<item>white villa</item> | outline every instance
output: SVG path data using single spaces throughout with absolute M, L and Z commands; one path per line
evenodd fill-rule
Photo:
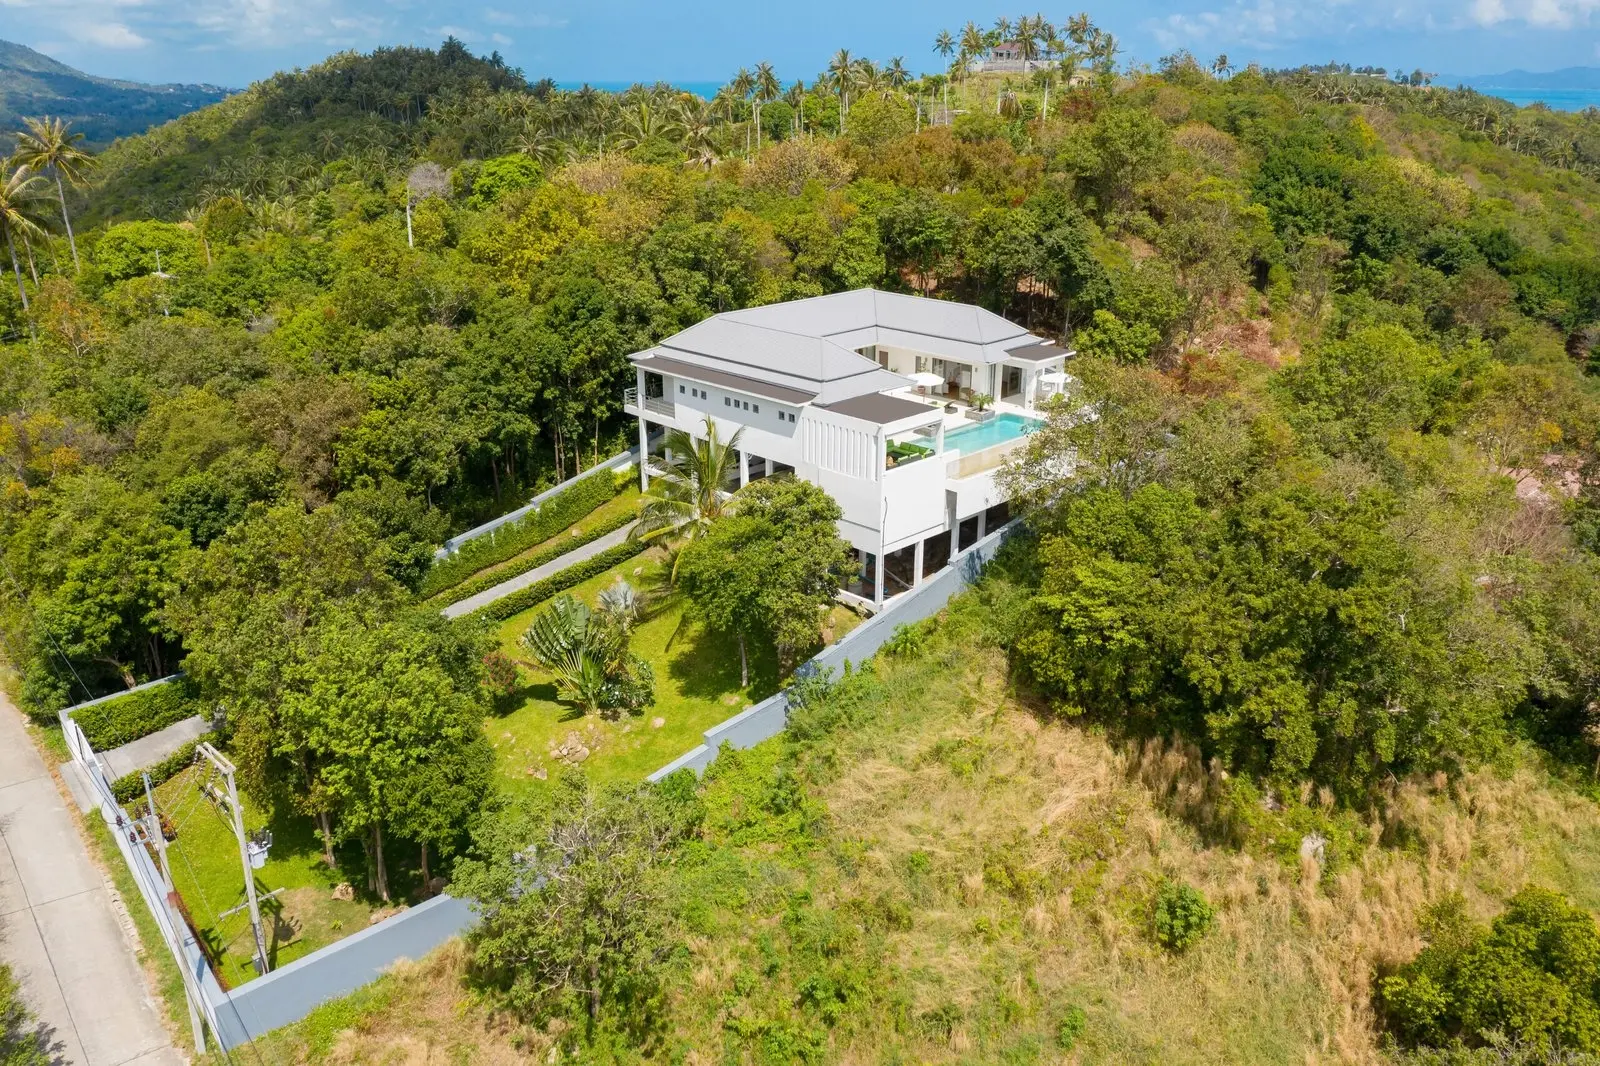
M 639 419 L 642 483 L 661 472 L 660 430 L 679 428 L 699 438 L 709 414 L 722 441 L 742 430 L 738 484 L 787 471 L 823 487 L 842 507 L 841 536 L 856 548 L 863 570 L 844 595 L 873 608 L 912 588 L 1008 518 L 1007 504 L 995 485 L 995 468 L 1038 422 L 1037 405 L 1066 386 L 1063 360 L 1072 353 L 988 311 L 964 304 L 865 289 L 715 315 L 633 356 L 638 383 L 625 396 L 625 410 Z M 986 394 L 994 400 L 990 411 L 976 412 L 972 397 Z

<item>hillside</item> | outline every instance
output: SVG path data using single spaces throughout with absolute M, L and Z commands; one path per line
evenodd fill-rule
M 49 115 L 70 121 L 91 146 L 103 146 L 116 139 L 144 132 L 149 128 L 224 99 L 230 90 L 210 85 L 154 85 L 100 78 L 85 74 L 22 45 L 0 39 L 0 128 L 17 129 L 22 118 Z
M 485 906 L 479 933 L 258 1047 L 263 1061 L 833 1064 L 1311 1063 L 1594 1066 L 1600 1043 L 1600 258 L 1600 121 L 1328 69 L 1235 72 L 1174 53 L 1156 70 L 1118 70 L 1114 41 L 1075 18 L 1084 77 L 1047 86 L 996 75 L 905 82 L 864 60 L 773 97 L 754 75 L 708 101 L 662 86 L 563 92 L 458 44 L 337 55 L 115 144 L 83 193 L 76 264 L 50 199 L 0 290 L 0 629 L 22 704 L 46 726 L 63 706 L 183 669 L 198 704 L 227 709 L 217 737 L 305 890 L 294 903 L 390 908 L 445 884 Z M 590 467 L 638 437 L 622 405 L 636 353 L 719 312 L 868 288 L 976 306 L 1074 349 L 1061 397 L 1012 414 L 1028 432 L 996 474 L 1015 535 L 982 582 L 936 621 L 896 632 L 876 659 L 830 679 L 801 665 L 849 620 L 834 594 L 854 573 L 835 502 L 817 483 L 778 477 L 723 495 L 739 459 L 725 437 L 667 444 L 679 464 L 638 496 L 598 479 L 455 558 L 435 559 L 440 541 Z M 788 734 L 692 778 L 642 782 L 709 725 L 787 684 L 797 709 Z M 515 571 L 532 582 L 482 613 L 445 621 L 430 598 Z M 238 965 L 240 918 L 214 893 L 199 916 Z M 846 491 L 877 492 L 897 478 L 888 447 Z M 622 542 L 574 565 L 557 561 L 613 533 Z M 631 507 L 655 540 L 621 540 Z M 200 785 L 175 767 L 162 797 Z

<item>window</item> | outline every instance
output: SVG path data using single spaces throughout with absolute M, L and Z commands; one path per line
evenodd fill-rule
M 679 388 L 679 393 L 681 394 L 685 393 L 686 390 L 684 385 L 680 383 Z
M 796 415 L 793 413 L 789 413 L 787 418 L 790 423 L 794 423 L 796 420 Z
M 724 396 L 724 402 L 725 406 L 731 406 L 731 398 Z
M 760 409 L 759 404 L 755 404 L 752 409 L 754 414 L 759 414 Z

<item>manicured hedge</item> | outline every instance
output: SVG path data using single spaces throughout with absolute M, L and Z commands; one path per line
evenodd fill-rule
M 576 549 L 632 523 L 636 517 L 633 513 L 625 511 L 576 537 L 563 538 L 561 542 L 509 565 L 474 577 L 441 593 L 439 598 L 450 603 L 455 603 L 551 562 Z
M 547 500 L 536 510 L 517 521 L 463 544 L 459 550 L 436 561 L 424 578 L 419 591 L 424 598 L 431 597 L 473 577 L 478 571 L 505 561 L 565 530 L 616 496 L 632 481 L 631 467 L 608 476 L 604 471 L 585 478 Z
M 196 748 L 200 741 L 196 740 L 185 744 L 165 759 L 141 771 L 136 771 L 119 778 L 112 783 L 113 794 L 119 803 L 127 804 L 144 798 L 142 773 L 149 773 L 152 789 L 175 776 L 193 762 Z
M 501 621 L 544 601 L 643 552 L 648 545 L 641 542 L 627 541 L 547 578 L 493 602 L 463 617 L 475 617 Z
M 95 750 L 103 752 L 141 738 L 193 715 L 202 713 L 202 706 L 193 687 L 185 681 L 181 680 L 156 686 L 74 712 L 73 718 Z

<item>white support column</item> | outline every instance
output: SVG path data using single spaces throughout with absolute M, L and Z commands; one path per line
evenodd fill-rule
M 878 551 L 875 555 L 875 577 L 874 600 L 875 605 L 881 607 L 886 597 L 884 583 L 885 574 L 884 555 L 881 543 Z
M 648 438 L 648 421 L 641 415 L 639 419 L 639 460 L 640 482 L 641 491 L 648 490 L 649 476 L 647 467 L 649 458 L 648 449 L 649 445 Z
M 919 537 L 915 544 L 914 556 L 913 587 L 920 585 L 923 579 L 925 540 Z
M 977 531 L 976 538 L 979 542 L 986 536 L 986 510 L 984 511 L 979 511 L 976 516 L 977 522 Z
M 743 449 L 739 449 L 739 483 L 741 489 L 749 483 L 749 452 Z

